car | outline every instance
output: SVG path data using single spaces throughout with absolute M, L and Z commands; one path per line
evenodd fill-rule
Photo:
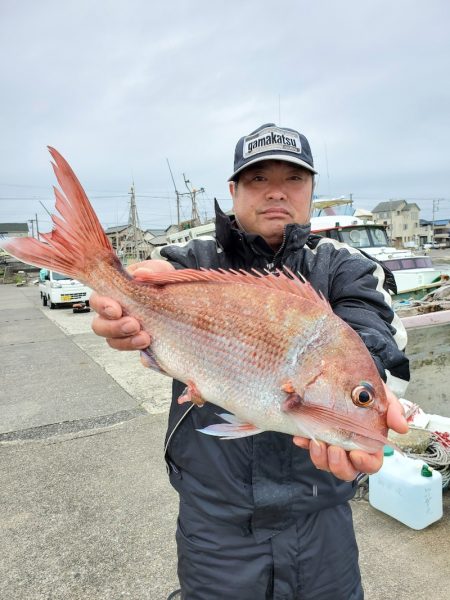
M 41 269 L 39 275 L 39 287 L 42 305 L 53 309 L 60 305 L 71 306 L 82 303 L 89 307 L 89 300 L 92 290 L 84 284 L 65 275 L 46 269 Z

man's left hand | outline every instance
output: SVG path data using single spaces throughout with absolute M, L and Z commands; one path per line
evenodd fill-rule
M 328 445 L 320 441 L 313 441 L 296 435 L 293 440 L 296 445 L 309 451 L 312 462 L 319 469 L 329 471 L 338 478 L 347 481 L 353 481 L 360 472 L 371 474 L 375 473 L 381 468 L 383 461 L 383 448 L 375 453 L 370 453 L 360 450 L 345 451 L 342 447 Z M 395 395 L 390 390 L 384 383 L 388 403 L 387 426 L 398 433 L 407 433 L 408 427 L 401 404 Z

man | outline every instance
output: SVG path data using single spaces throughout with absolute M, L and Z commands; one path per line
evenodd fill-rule
M 218 407 L 207 403 L 204 407 L 176 403 L 185 385 L 175 381 L 166 442 L 166 456 L 171 482 L 180 495 L 180 511 L 177 531 L 178 569 L 183 599 L 192 600 L 261 600 L 269 598 L 291 600 L 359 600 L 363 597 L 358 564 L 358 555 L 348 500 L 353 496 L 357 474 L 377 472 L 382 463 L 382 453 L 369 454 L 308 441 L 272 431 L 228 442 L 196 432 L 217 420 Z M 132 273 L 143 280 L 149 271 L 177 268 L 279 269 L 284 266 L 305 276 L 330 302 L 334 311 L 358 332 L 371 353 L 383 378 L 402 392 L 410 373 L 403 351 L 406 340 L 404 329 L 390 308 L 382 267 L 348 246 L 310 234 L 310 216 L 315 172 L 308 139 L 294 130 L 267 124 L 239 140 L 235 150 L 234 171 L 229 181 L 235 216 L 229 219 L 216 205 L 216 240 L 196 239 L 185 245 L 162 247 L 159 256 L 168 262 L 150 261 L 133 267 Z M 92 326 L 112 347 L 123 350 L 142 349 L 150 345 L 150 338 L 133 318 L 122 315 L 120 307 L 112 300 L 94 295 L 90 303 L 99 314 Z M 397 398 L 389 391 L 388 425 L 400 433 L 407 429 Z

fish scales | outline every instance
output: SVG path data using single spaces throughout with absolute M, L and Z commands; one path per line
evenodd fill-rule
M 171 376 L 183 381 L 192 378 L 203 397 L 233 412 L 238 411 L 242 417 L 260 425 L 273 410 L 273 405 L 281 404 L 283 397 L 281 386 L 284 378 L 293 376 L 291 371 L 300 364 L 289 365 L 288 355 L 294 332 L 298 341 L 305 339 L 300 326 L 304 325 L 310 336 L 324 315 L 318 308 L 307 301 L 300 302 L 297 296 L 244 284 L 192 283 L 167 286 L 158 293 L 124 278 L 122 283 L 125 292 L 122 301 L 128 312 L 139 316 L 144 328 L 151 332 L 154 340 L 152 348 L 161 367 Z M 292 433 L 298 433 L 302 430 L 290 422 Z M 246 315 L 242 316 L 242 306 L 250 307 Z M 311 361 L 312 352 L 303 358 Z M 290 420 L 279 414 L 280 421 Z M 105 293 L 110 295 L 113 291 L 106 288 Z M 223 400 L 217 390 L 226 395 Z M 179 343 L 188 338 L 189 344 Z M 131 306 L 130 298 L 135 301 Z

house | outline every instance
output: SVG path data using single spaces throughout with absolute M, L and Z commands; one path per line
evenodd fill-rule
M 150 255 L 151 248 L 145 239 L 145 233 L 140 229 L 131 225 L 127 224 L 125 225 L 119 225 L 107 228 L 105 233 L 119 257 L 123 262 L 127 263 L 132 259 L 145 259 Z
M 434 242 L 439 244 L 442 247 L 450 247 L 450 219 L 449 218 L 445 219 L 441 219 L 432 221 L 433 231 L 433 238 Z
M 420 238 L 419 216 L 420 208 L 416 203 L 409 203 L 404 200 L 389 200 L 378 204 L 372 211 L 375 223 L 385 225 L 392 243 L 397 247 L 419 246 Z
M 178 231 L 178 226 L 173 224 L 164 229 L 160 228 L 155 228 L 147 229 L 144 234 L 144 238 L 149 247 L 149 254 L 157 247 L 167 245 L 168 241 L 168 235 L 174 231 Z
M 424 219 L 420 219 L 419 224 L 419 230 L 420 246 L 424 246 L 425 244 L 429 244 L 433 242 L 433 227 L 432 222 Z
M 129 227 L 127 223 L 126 225 L 119 225 L 112 227 L 108 227 L 105 231 L 106 235 L 110 241 L 113 247 L 116 251 L 120 248 L 121 244 L 125 241 Z
M 0 223 L 0 238 L 11 237 L 27 237 L 29 234 L 28 223 Z
M 207 223 L 199 225 L 194 227 L 190 227 L 180 230 L 176 230 L 172 233 L 167 236 L 169 243 L 183 243 L 187 242 L 192 239 L 205 236 L 209 237 L 215 235 L 215 221 L 213 220 Z

